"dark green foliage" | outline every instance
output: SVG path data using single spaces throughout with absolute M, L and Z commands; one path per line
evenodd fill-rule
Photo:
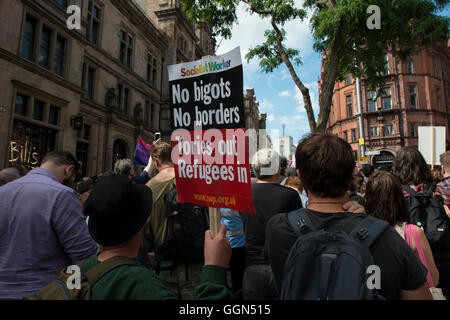
M 322 78 L 322 94 L 328 99 L 320 99 L 320 111 L 317 123 L 318 128 L 323 131 L 328 120 L 331 103 L 330 95 L 333 89 L 332 83 L 344 79 L 346 74 L 364 78 L 369 88 L 378 88 L 383 86 L 385 80 L 381 73 L 385 66 L 385 56 L 389 50 L 395 57 L 403 61 L 409 59 L 417 49 L 441 43 L 446 46 L 449 34 L 449 18 L 437 16 L 436 12 L 446 7 L 450 0 L 305 0 L 302 8 L 296 8 L 294 0 L 183 0 L 182 2 L 186 11 L 191 18 L 211 21 L 214 34 L 227 38 L 231 37 L 231 27 L 237 22 L 236 9 L 240 3 L 245 3 L 249 12 L 271 19 L 272 29 L 265 32 L 266 42 L 251 49 L 246 56 L 247 61 L 258 57 L 260 69 L 264 72 L 271 72 L 284 63 L 288 68 L 295 83 L 300 89 L 303 85 L 295 74 L 292 64 L 301 65 L 300 52 L 294 48 L 286 48 L 282 43 L 285 38 L 285 32 L 282 27 L 286 22 L 296 19 L 304 20 L 309 14 L 311 30 L 315 41 L 313 46 L 315 50 L 326 54 L 325 74 Z M 381 29 L 370 30 L 367 26 L 367 20 L 372 14 L 366 12 L 369 5 L 377 5 L 381 10 Z M 313 111 L 306 108 L 310 119 L 311 132 L 316 130 L 314 115 L 309 115 Z M 309 97 L 304 95 L 305 107 L 310 104 Z M 289 61 L 282 58 L 287 56 Z

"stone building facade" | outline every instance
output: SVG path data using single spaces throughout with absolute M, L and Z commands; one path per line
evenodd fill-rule
M 195 24 L 190 21 L 182 9 L 182 6 L 178 0 L 138 0 L 142 5 L 145 10 L 147 15 L 151 20 L 159 29 L 166 36 L 168 49 L 164 58 L 166 66 L 180 63 L 198 60 L 205 56 L 214 55 L 215 51 L 215 40 L 212 36 L 212 31 L 208 23 L 202 22 Z M 171 127 L 171 115 L 169 95 L 169 85 L 163 87 L 161 101 L 160 129 L 165 140 L 170 141 Z M 167 67 L 163 75 L 163 79 L 164 83 L 168 83 Z
M 245 95 L 244 93 L 243 102 L 245 110 L 245 118 L 246 130 L 250 129 L 254 131 L 255 134 L 250 141 L 256 141 L 256 146 L 252 146 L 258 150 L 264 148 L 270 148 L 271 143 L 270 138 L 266 130 L 266 126 L 267 114 L 265 113 L 259 114 L 259 104 L 256 99 L 254 89 L 247 89 Z
M 168 94 L 167 65 L 183 61 L 190 61 L 215 52 L 210 31 L 204 23 L 195 26 L 183 15 L 177 1 L 113 0 L 16 0 L 12 1 L 0 1 L 0 118 L 0 167 L 16 166 L 24 172 L 38 165 L 46 152 L 53 150 L 69 150 L 82 162 L 84 175 L 92 175 L 111 170 L 115 160 L 121 158 L 132 158 L 138 136 L 148 143 L 153 141 L 154 134 L 162 128 L 167 132 Z M 66 13 L 69 5 L 77 5 L 81 10 L 81 28 L 69 30 L 66 23 L 72 12 Z
M 386 57 L 386 68 L 385 72 L 386 84 L 380 96 L 374 98 L 375 93 L 367 88 L 363 78 L 360 82 L 360 90 L 363 128 L 363 137 L 359 135 L 358 112 L 358 104 L 355 79 L 348 75 L 345 81 L 335 83 L 333 99 L 328 125 L 328 131 L 339 136 L 349 142 L 355 154 L 355 159 L 362 157 L 359 139 L 364 137 L 364 145 L 365 151 L 376 151 L 377 155 L 368 155 L 368 162 L 376 167 L 390 167 L 397 151 L 406 146 L 418 147 L 418 126 L 446 126 L 447 140 L 450 136 L 448 130 L 449 126 L 450 80 L 450 46 L 445 47 L 438 45 L 432 48 L 422 49 L 415 53 L 410 61 L 404 62 L 396 60 L 390 53 Z

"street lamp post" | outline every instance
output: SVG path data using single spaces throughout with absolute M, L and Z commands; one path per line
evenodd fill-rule
M 362 108 L 361 95 L 360 83 L 360 79 L 358 76 L 356 79 L 356 91 L 357 97 L 358 117 L 359 136 L 364 139 L 364 133 Z M 360 144 L 361 157 L 365 157 L 365 151 L 364 144 Z

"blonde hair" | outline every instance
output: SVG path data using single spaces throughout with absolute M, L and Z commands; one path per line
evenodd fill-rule
M 443 165 L 446 170 L 450 170 L 450 151 L 448 151 L 440 155 L 440 159 L 441 165 L 442 167 Z
M 172 155 L 172 147 L 171 145 L 167 143 L 162 141 L 158 141 L 158 142 L 154 144 L 151 150 L 151 154 L 152 158 L 156 158 L 160 159 L 161 162 L 164 163 L 172 162 L 171 153 Z
M 292 187 L 296 188 L 297 190 L 302 191 L 303 190 L 303 186 L 299 177 L 297 176 L 289 176 L 286 181 L 285 186 Z

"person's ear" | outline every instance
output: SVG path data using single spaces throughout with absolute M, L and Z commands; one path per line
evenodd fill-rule
M 75 167 L 74 165 L 70 165 L 65 168 L 65 172 L 64 172 L 66 177 L 70 177 L 75 174 Z

